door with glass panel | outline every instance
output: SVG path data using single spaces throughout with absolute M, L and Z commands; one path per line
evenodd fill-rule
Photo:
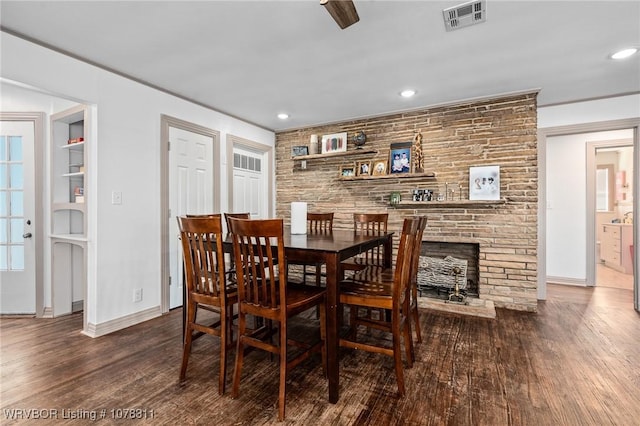
M 36 231 L 34 214 L 35 206 L 34 149 L 34 123 L 29 121 L 0 121 L 0 314 L 32 314 L 36 312 L 35 240 L 33 236 Z

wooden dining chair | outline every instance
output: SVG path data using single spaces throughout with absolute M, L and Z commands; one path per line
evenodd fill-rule
M 309 233 L 322 234 L 330 235 L 333 231 L 333 227 L 334 213 L 317 213 L 307 212 L 307 229 Z M 323 277 L 326 277 L 326 274 L 322 273 L 322 263 L 310 261 L 302 263 L 303 269 L 303 280 L 306 284 L 306 276 L 314 276 L 316 286 L 321 286 Z M 307 271 L 308 266 L 311 270 Z M 296 264 L 300 264 L 298 261 Z
M 381 235 L 387 233 L 388 213 L 354 213 L 353 218 L 354 228 L 354 232 L 366 235 Z M 343 269 L 347 271 L 358 271 L 363 269 L 368 266 L 384 266 L 384 246 L 378 246 L 342 262 Z
M 225 220 L 227 228 L 227 232 L 229 232 L 230 227 L 229 226 L 229 219 L 231 218 L 246 219 L 250 219 L 250 213 L 246 212 L 247 213 L 224 213 Z
M 404 340 L 405 354 L 407 365 L 411 368 L 414 359 L 409 312 L 412 256 L 419 224 L 419 217 L 405 218 L 394 268 L 384 269 L 375 267 L 362 270 L 351 279 L 342 281 L 340 285 L 340 304 L 349 306 L 350 314 L 349 333 L 339 340 L 341 347 L 360 349 L 393 357 L 399 395 L 403 396 L 405 392 L 402 355 L 402 340 Z M 389 347 L 382 338 L 380 344 L 369 341 L 365 343 L 358 340 L 357 329 L 361 325 L 391 333 L 393 346 Z M 387 310 L 390 314 L 389 319 L 384 315 L 376 319 L 369 316 L 359 316 L 359 308 Z
M 233 307 L 238 301 L 237 287 L 228 283 L 225 267 L 223 247 L 223 235 L 221 214 L 192 217 L 177 217 L 180 232 L 185 270 L 186 292 L 186 313 L 182 363 L 180 373 L 180 383 L 184 384 L 193 339 L 204 333 L 220 337 L 219 370 L 218 394 L 223 394 L 225 390 L 228 352 L 234 347 L 232 325 L 234 317 Z M 216 313 L 217 318 L 213 323 L 207 324 L 197 319 L 199 309 Z
M 282 421 L 285 417 L 286 383 L 287 372 L 309 357 L 314 352 L 321 352 L 323 369 L 326 365 L 326 354 L 325 331 L 326 313 L 325 306 L 326 292 L 324 288 L 288 282 L 287 260 L 285 256 L 283 234 L 283 219 L 253 220 L 242 220 L 230 218 L 230 227 L 237 266 L 239 305 L 238 335 L 233 383 L 232 397 L 238 397 L 244 356 L 246 347 L 257 348 L 277 355 L 279 359 L 279 376 L 278 418 Z M 307 342 L 295 341 L 288 335 L 288 319 L 316 306 L 320 307 L 320 338 L 311 343 Z M 247 315 L 251 315 L 263 320 L 255 329 L 248 329 L 247 324 Z M 290 345 L 302 350 L 293 357 L 287 358 L 287 350 Z M 275 321 L 278 326 L 279 338 L 273 341 L 274 330 L 272 325 Z
M 422 340 L 419 320 L 418 299 L 418 294 L 417 275 L 419 267 L 419 260 L 421 252 L 423 234 L 427 224 L 427 216 L 419 216 L 418 231 L 416 235 L 413 248 L 410 275 L 411 281 L 410 288 L 411 292 L 410 307 L 410 313 L 413 323 L 416 336 L 416 342 L 421 344 Z

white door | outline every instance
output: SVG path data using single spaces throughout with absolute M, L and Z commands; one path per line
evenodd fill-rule
M 35 246 L 33 235 L 36 230 L 34 220 L 35 207 L 34 132 L 34 123 L 29 121 L 0 121 L 0 314 L 36 313 Z
M 268 187 L 266 175 L 266 162 L 264 158 L 264 153 L 260 153 L 238 146 L 234 146 L 233 153 L 233 201 L 232 212 L 250 212 L 252 218 L 266 218 L 270 215 L 266 212 L 268 204 L 266 198 L 268 195 Z
M 169 132 L 170 149 L 169 156 L 169 203 L 171 214 L 169 221 L 170 278 L 170 296 L 169 309 L 183 305 L 183 262 L 176 217 L 187 214 L 200 214 L 213 213 L 213 196 L 214 192 L 213 169 L 213 138 L 178 128 L 170 127 Z

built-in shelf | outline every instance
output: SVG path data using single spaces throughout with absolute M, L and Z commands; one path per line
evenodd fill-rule
M 71 202 L 67 203 L 54 203 L 52 207 L 53 211 L 64 210 L 76 210 L 84 212 L 85 210 L 85 203 L 76 203 Z
M 63 241 L 74 242 L 78 242 L 83 243 L 88 241 L 87 237 L 85 235 L 81 234 L 50 234 L 49 237 L 56 240 Z
M 486 207 L 495 207 L 506 203 L 505 198 L 500 200 L 455 200 L 433 201 L 425 201 L 421 202 L 415 201 L 402 201 L 397 204 L 390 204 L 391 207 L 400 208 L 431 208 L 454 207 L 468 208 L 479 207 L 477 208 Z
M 435 172 L 427 172 L 425 173 L 402 173 L 383 175 L 377 175 L 355 176 L 341 176 L 339 180 L 348 181 L 368 180 L 387 179 L 436 179 L 436 175 Z
M 351 156 L 367 154 L 377 154 L 379 151 L 372 149 L 356 149 L 349 151 L 335 152 L 323 154 L 315 154 L 296 156 L 291 158 L 296 161 L 301 160 L 310 160 L 327 158 Z
M 61 149 L 82 149 L 85 143 L 83 140 L 82 142 L 78 142 L 69 144 L 61 145 Z

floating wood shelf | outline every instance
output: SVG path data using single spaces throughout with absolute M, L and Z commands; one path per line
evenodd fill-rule
M 436 201 L 425 201 L 421 202 L 413 201 L 402 201 L 396 205 L 390 204 L 392 207 L 399 208 L 434 208 L 451 207 L 470 208 L 493 207 L 497 207 L 498 205 L 502 205 L 506 203 L 506 199 L 502 199 L 498 200 L 458 200 Z
M 292 157 L 292 160 L 296 161 L 301 160 L 311 160 L 338 157 L 350 156 L 368 154 L 377 154 L 379 151 L 372 149 L 353 149 L 355 150 L 337 152 L 322 154 L 318 154 L 304 155 Z
M 340 177 L 340 180 L 347 181 L 369 180 L 386 179 L 435 179 L 436 177 L 435 172 L 428 172 L 424 173 L 403 173 L 383 175 L 349 176 Z

